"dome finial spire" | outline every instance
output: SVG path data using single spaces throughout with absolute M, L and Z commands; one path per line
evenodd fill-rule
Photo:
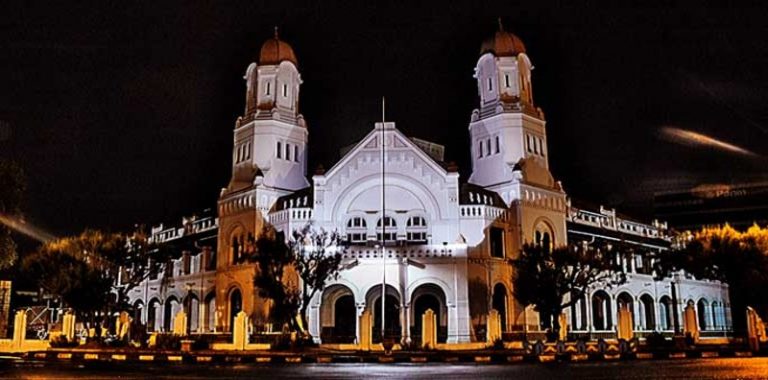
M 504 31 L 503 23 L 502 22 L 502 18 L 500 17 L 499 16 L 497 20 L 498 22 L 499 31 Z
M 278 26 L 274 26 L 274 39 L 279 39 L 278 34 Z

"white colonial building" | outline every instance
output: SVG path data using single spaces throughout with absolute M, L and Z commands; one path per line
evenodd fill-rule
M 312 223 L 315 228 L 340 231 L 348 245 L 341 249 L 343 258 L 341 274 L 310 302 L 310 333 L 322 342 L 351 342 L 358 339 L 357 318 L 368 308 L 374 316 L 374 337 L 380 339 L 383 288 L 385 294 L 384 317 L 386 334 L 408 341 L 419 339 L 421 316 L 427 308 L 437 312 L 438 339 L 449 344 L 482 340 L 489 310 L 499 311 L 505 336 L 542 331 L 538 314 L 514 301 L 511 260 L 525 243 L 558 246 L 569 244 L 614 244 L 623 248 L 617 258 L 628 274 L 628 283 L 610 289 L 595 288 L 568 313 L 570 332 L 614 335 L 619 305 L 627 305 L 633 311 L 635 330 L 669 332 L 682 324 L 682 309 L 690 302 L 698 306 L 700 329 L 720 333 L 730 328 L 727 287 L 719 283 L 693 280 L 682 274 L 666 281 L 655 281 L 650 270 L 654 253 L 669 249 L 671 239 L 665 225 L 636 223 L 602 208 L 593 212 L 574 208 L 560 184 L 549 171 L 546 125 L 542 111 L 533 104 L 531 71 L 533 67 L 522 42 L 513 34 L 500 30 L 482 45 L 475 71 L 480 104 L 471 114 L 468 146 L 472 159 L 472 175 L 463 183 L 455 166 L 445 163 L 442 145 L 409 137 L 392 122 L 378 123 L 332 167 L 307 178 L 306 156 L 309 133 L 299 109 L 300 74 L 294 50 L 276 36 L 263 44 L 258 60 L 246 69 L 246 106 L 234 129 L 232 179 L 221 193 L 216 216 L 188 219 L 183 227 L 152 230 L 156 241 L 193 240 L 202 252 L 190 252 L 171 263 L 164 277 L 153 279 L 132 293 L 132 300 L 138 307 L 138 316 L 152 330 L 168 329 L 170 316 L 187 307 L 193 332 L 229 331 L 232 315 L 242 310 L 250 315 L 256 331 L 269 328 L 269 307 L 253 287 L 254 264 L 244 261 L 265 222 L 286 233 Z

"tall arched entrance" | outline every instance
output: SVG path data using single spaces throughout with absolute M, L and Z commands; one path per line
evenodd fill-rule
M 492 309 L 495 309 L 499 314 L 499 318 L 501 322 L 501 328 L 502 332 L 507 332 L 507 292 L 506 288 L 503 284 L 499 283 L 494 286 L 492 298 Z
M 148 304 L 147 311 L 147 330 L 150 332 L 154 332 L 160 330 L 159 320 L 159 316 L 161 309 L 161 303 L 157 298 L 153 298 Z
M 411 319 L 411 326 L 410 333 L 413 341 L 417 343 L 422 343 L 422 317 L 426 311 L 431 309 L 435 314 L 438 344 L 447 342 L 448 323 L 446 301 L 446 297 L 444 292 L 439 286 L 432 284 L 424 284 L 414 290 L 411 297 L 412 310 Z
M 673 317 L 672 310 L 673 312 L 672 302 L 669 296 L 664 295 L 660 298 L 659 302 L 660 306 L 660 322 L 660 328 L 663 330 L 673 330 Z
M 400 317 L 400 307 L 401 303 L 399 293 L 391 286 L 387 285 L 386 290 L 384 313 L 384 337 L 399 342 L 401 339 L 402 327 Z M 374 286 L 368 292 L 366 296 L 366 306 L 368 310 L 373 310 L 373 342 L 378 343 L 382 341 L 382 315 L 381 286 Z
M 206 296 L 205 301 L 205 310 L 204 327 L 204 331 L 214 331 L 216 328 L 216 320 L 217 316 L 216 305 L 216 298 L 215 289 Z
M 187 315 L 187 332 L 198 332 L 199 325 L 200 319 L 200 302 L 198 297 L 193 293 L 189 293 L 184 300 L 184 308 Z
M 232 332 L 232 327 L 234 324 L 234 320 L 236 316 L 243 308 L 242 300 L 242 296 L 240 290 L 236 288 L 230 291 L 229 300 L 229 331 Z
M 699 326 L 700 330 L 708 330 L 710 326 L 709 325 L 707 315 L 709 310 L 709 306 L 707 301 L 703 298 L 698 301 L 696 306 L 698 321 Z
M 594 293 L 592 297 L 592 322 L 595 330 L 600 331 L 610 330 L 613 328 L 610 297 L 605 291 L 600 290 Z
M 357 314 L 355 302 L 352 291 L 347 287 L 343 285 L 332 285 L 324 290 L 322 296 L 320 310 L 320 327 L 321 341 L 324 343 L 353 343 L 356 338 Z
M 640 297 L 641 310 L 641 320 L 639 324 L 644 330 L 651 331 L 656 328 L 655 313 L 655 303 L 652 297 L 648 294 L 645 294 Z
M 141 324 L 142 323 L 144 319 L 142 317 L 144 310 L 144 305 L 142 301 L 140 300 L 136 300 L 133 306 L 133 321 L 137 322 Z
M 169 296 L 166 300 L 165 305 L 163 323 L 164 332 L 168 332 L 172 331 L 173 324 L 173 320 L 178 312 L 181 308 L 179 301 L 175 296 Z

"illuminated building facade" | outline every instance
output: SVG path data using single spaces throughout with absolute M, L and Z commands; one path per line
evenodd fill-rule
M 220 195 L 216 214 L 188 220 L 183 228 L 154 228 L 154 240 L 192 239 L 202 252 L 191 252 L 171 263 L 164 278 L 153 279 L 132 293 L 132 301 L 140 308 L 137 316 L 153 330 L 168 330 L 170 316 L 187 307 L 192 332 L 229 331 L 233 314 L 242 310 L 250 315 L 255 331 L 269 330 L 269 306 L 252 285 L 256 267 L 245 260 L 265 222 L 287 233 L 311 223 L 314 228 L 339 231 L 345 239 L 341 274 L 310 302 L 308 331 L 324 344 L 357 341 L 359 316 L 367 309 L 373 313 L 375 338 L 384 312 L 386 333 L 406 341 L 419 340 L 421 316 L 428 308 L 436 312 L 439 342 L 459 343 L 483 340 L 488 311 L 498 310 L 506 335 L 541 332 L 539 314 L 515 302 L 510 261 L 526 243 L 554 246 L 608 242 L 625 247 L 625 254 L 616 258 L 628 272 L 629 282 L 613 289 L 595 288 L 567 314 L 574 333 L 614 335 L 617 306 L 627 304 L 635 315 L 635 325 L 639 331 L 670 331 L 673 309 L 681 313 L 686 302 L 703 302 L 701 328 L 724 331 L 730 326 L 726 285 L 684 278 L 675 279 L 677 305 L 671 304 L 672 281 L 655 281 L 648 270 L 652 253 L 668 249 L 670 240 L 664 224 L 642 224 L 617 217 L 613 211 L 590 212 L 573 207 L 561 185 L 549 171 L 546 125 L 543 112 L 534 105 L 531 72 L 533 67 L 521 39 L 501 29 L 483 43 L 475 69 L 479 101 L 468 126 L 473 170 L 466 184 L 461 182 L 456 168 L 444 162 L 442 145 L 407 137 L 393 122 L 376 123 L 366 136 L 346 152 L 332 168 L 307 177 L 306 155 L 309 132 L 299 109 L 299 94 L 302 81 L 293 49 L 276 35 L 262 46 L 258 61 L 247 68 L 245 110 L 233 129 L 232 179 Z M 384 287 L 384 311 L 381 299 Z

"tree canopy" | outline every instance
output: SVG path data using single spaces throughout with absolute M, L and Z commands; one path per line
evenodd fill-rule
M 160 245 L 152 244 L 141 230 L 129 235 L 103 232 L 89 229 L 79 235 L 58 239 L 42 245 L 38 250 L 24 258 L 22 265 L 23 272 L 36 279 L 40 287 L 46 292 L 61 300 L 64 305 L 72 308 L 82 315 L 91 316 L 98 311 L 108 312 L 128 309 L 128 293 L 153 273 L 157 272 L 175 252 L 174 248 L 166 244 Z
M 339 244 L 339 237 L 337 233 L 332 233 L 322 230 L 316 231 L 308 224 L 300 230 L 295 230 L 287 243 L 283 234 L 277 231 L 270 225 L 265 226 L 256 243 L 257 251 L 251 260 L 258 264 L 258 270 L 253 281 L 261 296 L 273 300 L 274 306 L 271 314 L 274 321 L 280 324 L 287 324 L 293 329 L 308 335 L 307 312 L 312 297 L 324 289 L 329 280 L 337 277 L 340 270 L 341 255 L 329 249 Z M 297 319 L 302 322 L 297 324 Z
M 678 248 L 660 256 L 655 269 L 659 277 L 667 276 L 682 269 L 698 279 L 718 280 L 729 284 L 731 306 L 734 324 L 737 329 L 743 326 L 746 306 L 752 306 L 763 315 L 768 315 L 768 297 L 761 290 L 768 287 L 768 229 L 754 225 L 742 233 L 728 225 L 720 227 L 705 228 L 696 232 L 683 234 Z
M 615 260 L 616 252 L 606 247 L 602 249 L 578 246 L 559 247 L 551 250 L 541 245 L 525 245 L 519 257 L 512 261 L 515 268 L 514 283 L 514 293 L 517 300 L 525 305 L 535 305 L 535 309 L 544 319 L 545 326 L 551 326 L 554 333 L 558 333 L 560 329 L 558 318 L 562 311 L 572 306 L 585 295 L 590 287 L 599 284 L 607 287 L 623 283 L 627 278 Z
M 11 230 L 3 222 L 3 218 L 14 218 L 19 216 L 23 195 L 26 189 L 25 177 L 22 169 L 17 165 L 11 161 L 0 159 L 0 195 L 0 270 L 9 267 L 15 262 L 17 255 L 17 248 L 15 243 L 12 238 Z

